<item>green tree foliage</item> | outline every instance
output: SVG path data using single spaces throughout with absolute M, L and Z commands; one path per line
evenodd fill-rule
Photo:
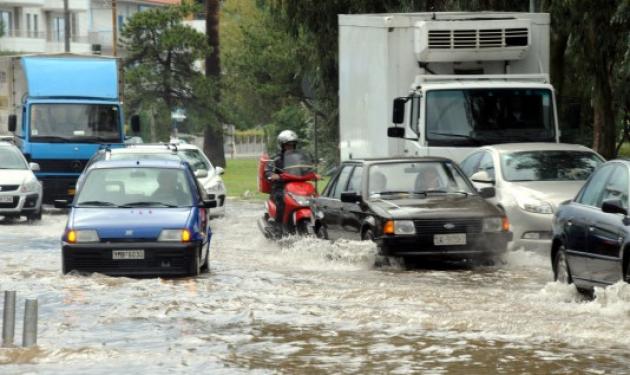
M 193 119 L 213 117 L 212 107 L 214 84 L 195 67 L 195 62 L 203 59 L 210 51 L 204 34 L 196 31 L 182 22 L 185 17 L 197 11 L 196 7 L 185 4 L 178 6 L 160 7 L 137 13 L 128 20 L 122 32 L 121 39 L 127 54 L 125 61 L 125 88 L 128 106 L 132 109 L 129 113 L 139 110 L 148 110 L 156 122 L 157 131 L 151 134 L 152 138 L 168 134 L 171 111 L 179 107 L 184 108 L 191 113 Z

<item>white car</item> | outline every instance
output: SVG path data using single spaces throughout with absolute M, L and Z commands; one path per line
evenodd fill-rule
M 151 159 L 180 159 L 189 163 L 193 170 L 198 181 L 204 188 L 210 200 L 215 200 L 217 204 L 216 208 L 212 208 L 209 216 L 214 217 L 225 216 L 226 188 L 221 176 L 224 172 L 224 169 L 220 167 L 214 167 L 200 148 L 194 145 L 185 143 L 171 143 L 169 144 L 129 144 L 125 147 L 119 148 L 100 150 L 92 157 L 86 166 L 86 170 L 93 163 L 100 160 L 127 160 L 132 158 Z
M 0 141 L 0 216 L 9 217 L 14 217 L 25 216 L 30 220 L 40 220 L 42 215 L 42 184 L 37 179 L 33 172 L 39 170 L 39 165 L 36 163 L 28 163 L 18 148 L 14 145 L 8 142 Z
M 514 239 L 510 245 L 511 249 L 550 250 L 552 231 L 551 226 L 553 214 L 562 202 L 574 198 L 594 169 L 600 164 L 604 162 L 604 158 L 587 147 L 579 145 L 552 143 L 511 143 L 481 147 L 469 155 L 460 164 L 462 169 L 478 188 L 495 186 L 496 196 L 488 200 L 507 213 Z

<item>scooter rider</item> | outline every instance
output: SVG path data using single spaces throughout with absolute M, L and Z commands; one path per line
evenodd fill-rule
M 271 183 L 271 198 L 274 202 L 276 206 L 276 215 L 275 219 L 276 225 L 276 230 L 280 231 L 282 229 L 284 210 L 284 194 L 285 182 L 282 180 L 280 175 L 284 168 L 284 158 L 285 152 L 294 150 L 297 148 L 298 136 L 294 131 L 289 130 L 285 130 L 280 132 L 277 138 L 277 141 L 279 152 L 267 166 L 265 172 L 265 176 Z

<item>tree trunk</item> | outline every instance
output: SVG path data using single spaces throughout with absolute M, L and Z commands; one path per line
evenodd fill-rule
M 597 69 L 597 73 L 594 78 L 593 103 L 594 118 L 593 131 L 593 149 L 598 152 L 607 159 L 615 157 L 616 131 L 614 113 L 612 106 L 612 91 L 606 71 L 604 67 Z
M 212 51 L 210 55 L 206 57 L 205 66 L 206 76 L 210 77 L 214 77 L 216 85 L 220 88 L 220 78 L 221 70 L 220 61 L 219 22 L 219 10 L 220 12 L 219 0 L 206 0 L 206 32 L 208 40 L 208 44 L 212 47 Z M 221 121 L 217 123 L 207 125 L 204 131 L 204 152 L 215 166 L 226 167 L 223 139 L 223 131 Z M 220 91 L 217 87 L 215 101 L 217 105 L 220 101 Z M 214 118 L 221 119 L 218 115 Z

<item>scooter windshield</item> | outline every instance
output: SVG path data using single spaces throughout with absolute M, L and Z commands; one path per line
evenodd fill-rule
M 284 172 L 291 175 L 295 176 L 302 177 L 315 172 L 315 166 L 311 157 L 307 154 L 300 151 L 287 151 L 284 156 Z

